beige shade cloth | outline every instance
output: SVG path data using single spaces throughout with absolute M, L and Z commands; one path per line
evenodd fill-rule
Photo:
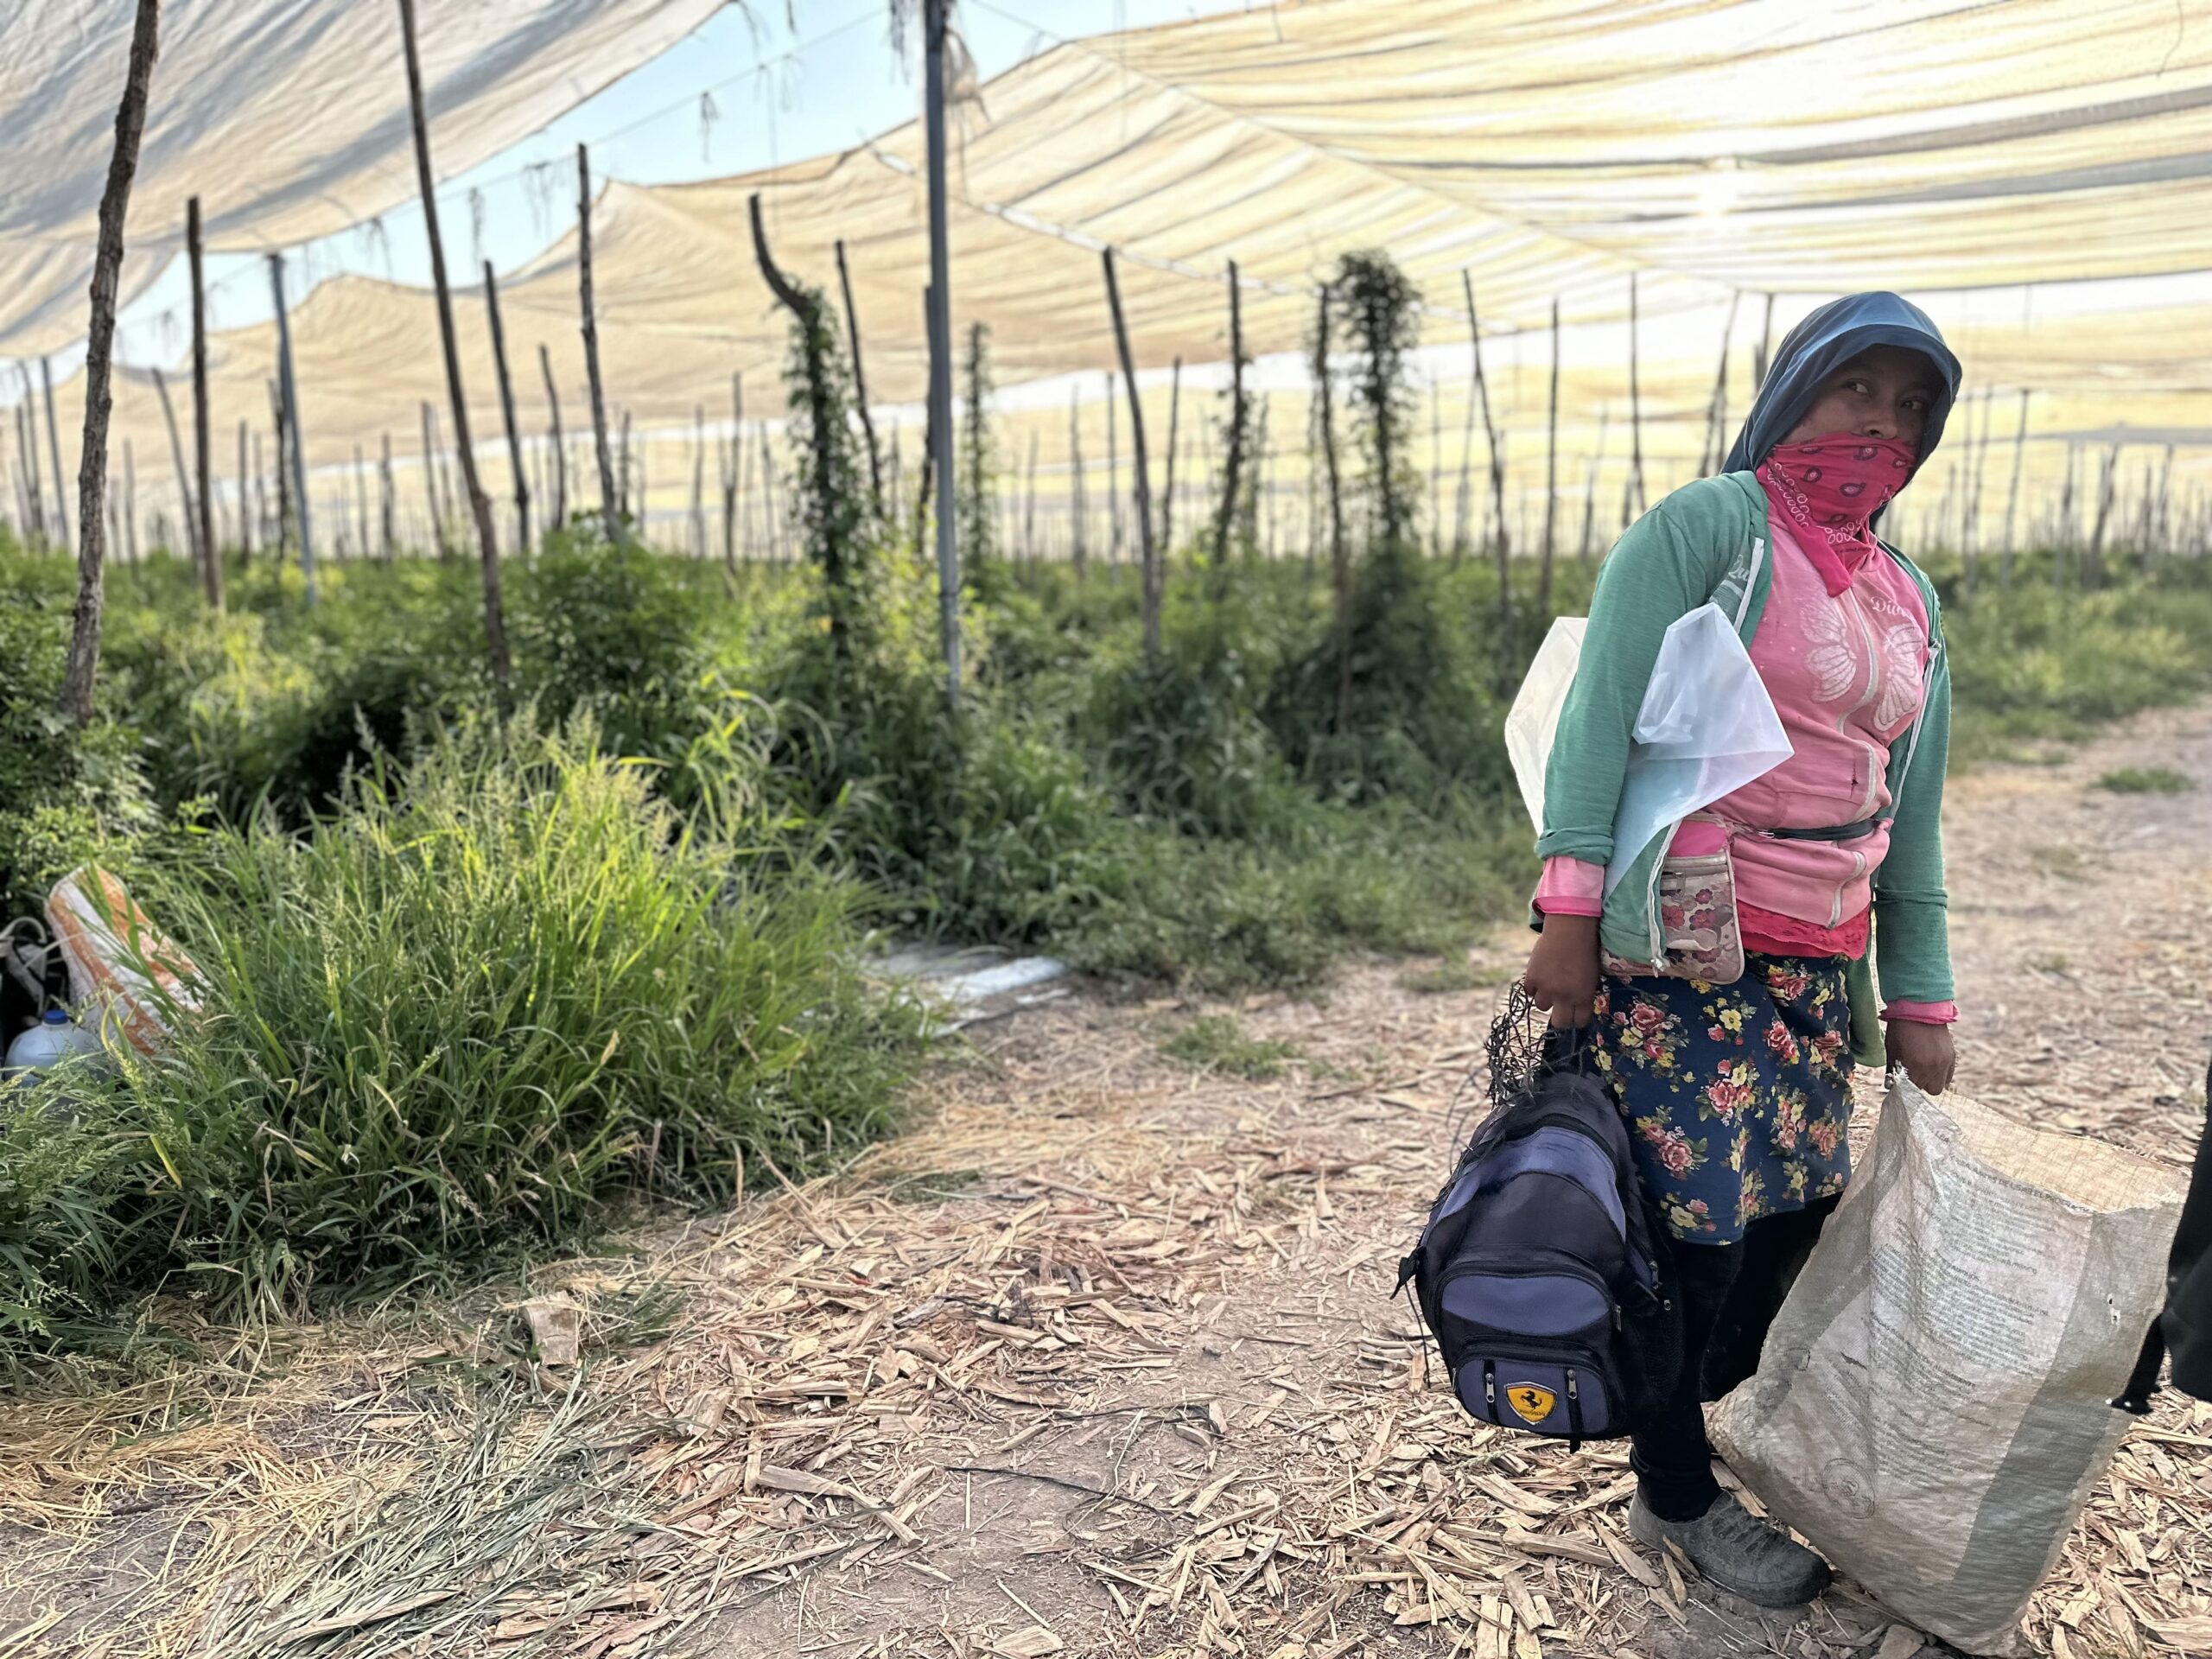
M 1301 353 L 1322 279 L 1347 249 L 1386 248 L 1425 296 L 1414 459 L 1430 481 L 1427 522 L 1440 542 L 1483 531 L 1488 451 L 1472 410 L 1463 275 L 1480 302 L 1515 546 L 1540 533 L 1546 479 L 1555 473 L 1570 545 L 1698 471 L 1733 296 L 1726 425 L 1745 408 L 1770 288 L 1775 337 L 1826 296 L 1873 283 L 1901 288 L 1937 318 L 1967 367 L 1970 403 L 1894 522 L 1958 539 L 2069 512 L 2086 534 L 2099 481 L 2073 447 L 2123 442 L 2113 510 L 2134 512 L 2173 442 L 2177 498 L 2202 486 L 2199 436 L 2212 422 L 2212 232 L 2197 196 L 2212 86 L 2212 10 L 2200 0 L 2012 0 L 2002 5 L 1885 0 L 1814 8 L 1769 0 L 1662 0 L 1569 7 L 1553 0 L 1323 0 L 1060 46 L 988 84 L 957 112 L 950 220 L 955 327 L 988 324 L 1001 397 L 1001 494 L 1068 545 L 1078 522 L 1102 539 L 1132 482 L 1125 417 L 1103 398 L 1113 355 L 1097 250 L 1115 246 L 1159 472 L 1171 420 L 1164 370 L 1187 363 L 1175 462 L 1186 503 L 1217 464 L 1228 261 L 1237 261 L 1248 354 Z M 846 242 L 873 398 L 910 404 L 923 392 L 921 135 L 911 124 L 843 154 L 699 185 L 605 188 L 594 212 L 595 274 L 609 404 L 637 423 L 653 512 L 689 536 L 693 478 L 714 512 L 734 373 L 744 373 L 747 420 L 781 417 L 788 327 L 754 265 L 745 204 L 758 191 L 779 262 L 835 294 L 835 242 Z M 353 276 L 327 282 L 294 309 L 293 329 L 311 462 L 341 470 L 389 435 L 403 459 L 419 449 L 423 401 L 447 419 L 433 306 L 423 292 Z M 517 396 L 537 465 L 548 422 L 537 348 L 549 350 L 569 438 L 587 433 L 572 232 L 502 288 Z M 1295 544 L 1310 518 L 1306 379 L 1294 360 L 1261 365 L 1275 534 Z M 274 327 L 218 334 L 212 361 L 219 474 L 235 472 L 234 423 L 266 426 Z M 497 392 L 479 295 L 456 296 L 473 428 L 494 495 L 507 490 Z M 172 487 L 158 407 L 142 384 L 124 385 L 117 410 L 150 502 Z M 1564 313 L 1558 461 L 1548 453 L 1548 312 Z M 2019 388 L 2034 391 L 2021 499 L 2008 491 Z M 1640 301 L 1636 433 L 1631 440 L 1627 315 L 1630 273 Z M 589 462 L 570 470 L 571 499 L 596 500 Z M 1630 486 L 1630 442 L 1641 442 L 1643 488 Z M 715 423 L 695 463 L 694 422 Z M 915 432 L 899 435 L 910 480 Z
M 165 0 L 139 166 L 130 203 L 122 297 L 127 304 L 181 248 L 188 198 L 200 195 L 207 244 L 227 250 L 284 247 L 369 219 L 413 197 L 416 188 L 397 0 Z M 0 354 L 35 355 L 62 348 L 82 336 L 97 226 L 137 10 L 129 0 L 13 0 L 0 18 Z M 461 172 L 499 153 L 684 37 L 725 0 L 417 0 L 418 36 L 437 161 L 448 174 Z

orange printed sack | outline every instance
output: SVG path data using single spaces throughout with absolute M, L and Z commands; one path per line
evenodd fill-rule
M 105 1043 L 118 1035 L 143 1054 L 154 1054 L 167 1033 L 175 1011 L 196 1012 L 200 1004 L 191 984 L 199 978 L 196 965 L 174 943 L 157 931 L 113 875 L 90 864 L 72 872 L 53 888 L 44 909 L 63 957 L 81 1022 L 99 1031 Z

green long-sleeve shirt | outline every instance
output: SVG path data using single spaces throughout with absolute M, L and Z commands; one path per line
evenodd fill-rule
M 1704 478 L 1666 497 L 1626 531 L 1600 571 L 1578 666 L 1548 759 L 1540 854 L 1607 865 L 1615 855 L 1613 830 L 1635 723 L 1664 633 L 1680 617 L 1710 601 L 1731 616 L 1748 649 L 1771 592 L 1771 543 L 1765 493 L 1751 473 Z M 1924 706 L 1910 731 L 1893 746 L 1887 773 L 1889 853 L 1872 877 L 1873 957 L 1884 994 L 1894 1001 L 1943 1002 L 1952 1000 L 1940 822 L 1948 736 L 1950 680 L 1935 588 L 1917 567 L 1885 543 L 1885 551 L 1911 577 L 1923 597 L 1930 638 Z M 1599 933 L 1605 950 L 1629 960 L 1657 963 L 1661 956 L 1652 899 L 1657 869 L 1672 836 L 1671 827 L 1640 850 L 1604 905 Z M 1864 961 L 1855 966 L 1851 988 L 1854 1048 L 1862 1062 L 1881 1063 L 1873 975 Z

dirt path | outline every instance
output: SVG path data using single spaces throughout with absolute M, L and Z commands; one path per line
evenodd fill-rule
M 830 1655 L 1416 1656 L 1841 1656 L 1871 1652 L 1888 1622 L 1847 1586 L 1805 1613 L 1768 1615 L 1705 1590 L 1626 1541 L 1624 1452 L 1567 1454 L 1472 1425 L 1445 1393 L 1390 1287 L 1395 1266 L 1446 1166 L 1457 1092 L 1487 1025 L 1495 990 L 1415 995 L 1401 964 L 1352 971 L 1322 1003 L 1271 999 L 1238 1011 L 1246 1036 L 1294 1046 L 1297 1058 L 1273 1080 L 1195 1073 L 1156 1052 L 1195 1010 L 1071 999 L 971 1031 L 973 1058 L 931 1077 L 918 1127 L 849 1175 L 537 1278 L 583 1304 L 596 1360 L 574 1389 L 518 1358 L 512 1313 L 474 1305 L 442 1335 L 310 1332 L 268 1381 L 245 1372 L 213 1397 L 168 1380 L 118 1405 L 44 1400 L 0 1414 L 0 1654 L 69 1651 Z M 2209 1038 L 2202 942 L 2212 938 L 2212 710 L 2140 720 L 2063 766 L 1993 769 L 1955 787 L 1949 830 L 1965 1090 L 1994 1106 L 2181 1162 L 2195 1142 Z M 2029 1621 L 2038 1651 L 2080 1656 L 2203 1649 L 2183 1620 L 2212 1618 L 2212 1411 L 2171 1397 L 2122 1452 Z M 2169 766 L 2200 781 L 2196 795 L 2113 795 L 2088 785 L 2118 766 Z M 1502 978 L 1519 942 L 1505 933 L 1482 959 Z

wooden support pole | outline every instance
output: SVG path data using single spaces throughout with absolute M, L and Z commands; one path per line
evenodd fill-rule
M 1727 453 L 1726 416 L 1728 367 L 1733 327 L 1742 296 L 1740 290 L 1732 290 L 1725 322 L 1715 382 L 1708 404 L 1706 438 L 1700 453 L 1700 475 L 1710 475 L 1718 472 Z
M 1027 475 L 1027 488 L 1023 514 L 1021 543 L 1024 559 L 1033 565 L 1036 561 L 1036 509 L 1039 433 L 1033 425 L 1030 430 Z
M 1173 524 L 1177 453 L 1179 441 L 1179 391 L 1181 359 L 1179 354 L 1174 357 L 1171 374 L 1170 419 L 1161 504 L 1159 544 L 1163 561 L 1173 554 Z
M 1079 391 L 1071 385 L 1070 417 L 1071 535 L 1071 556 L 1077 580 L 1080 583 L 1087 575 L 1087 541 L 1086 530 L 1087 504 L 1084 472 L 1081 444 Z
M 549 411 L 553 479 L 552 507 L 547 527 L 556 529 L 566 526 L 568 510 L 568 454 L 563 433 L 559 398 L 547 346 L 541 341 L 537 350 Z
M 126 438 L 124 444 L 124 517 L 125 533 L 124 552 L 128 562 L 135 564 L 140 562 L 135 480 L 135 459 L 130 441 Z
M 211 609 L 224 609 L 223 570 L 215 534 L 213 505 L 212 448 L 207 357 L 206 309 L 200 198 L 195 194 L 188 200 L 187 238 L 192 293 L 193 364 L 197 506 L 194 538 L 198 549 L 204 595 Z
M 419 403 L 422 463 L 426 508 L 435 552 L 441 559 L 448 557 L 449 544 L 439 499 L 435 419 L 431 404 L 426 398 Z
M 591 192 L 588 148 L 581 143 L 576 146 L 579 187 L 579 286 L 582 339 L 590 408 L 601 489 L 603 531 L 609 541 L 620 540 L 622 531 L 607 423 L 606 416 L 593 292 L 591 229 Z
M 1319 292 L 1313 354 L 1312 375 L 1316 394 L 1315 421 L 1324 461 L 1330 519 L 1331 562 L 1334 604 L 1334 626 L 1338 652 L 1338 677 L 1333 728 L 1340 734 L 1349 727 L 1352 688 L 1352 596 L 1349 546 L 1344 531 L 1340 477 L 1333 420 L 1332 358 L 1332 332 L 1330 286 L 1324 283 Z
M 107 448 L 111 407 L 112 346 L 127 206 L 144 124 L 149 86 L 158 48 L 159 0 L 138 0 L 124 89 L 118 108 L 114 147 L 99 211 L 86 365 L 85 416 L 79 478 L 79 521 L 83 529 L 72 633 L 57 711 L 72 725 L 81 727 L 91 718 L 104 616 L 105 506 Z M 61 493 L 57 442 L 56 494 Z
M 1602 462 L 1610 411 L 1601 407 L 1598 439 L 1587 471 L 1585 495 L 1585 510 L 1579 543 L 1578 562 L 1586 569 L 1592 558 L 1595 508 L 1598 498 L 1598 480 Z
M 1769 370 L 1771 349 L 1775 295 L 1770 291 L 1764 296 L 1764 310 L 1761 337 L 1755 354 L 1754 369 L 1754 393 L 1762 389 Z
M 850 282 L 844 240 L 841 238 L 835 242 L 835 253 L 846 319 L 856 405 L 867 451 L 873 500 L 877 518 L 887 519 L 887 512 L 880 452 L 866 386 L 861 334 Z
M 1129 405 L 1135 468 L 1135 505 L 1141 550 L 1141 608 L 1143 648 L 1147 657 L 1157 657 L 1160 648 L 1160 616 L 1163 586 L 1161 563 L 1154 537 L 1147 461 L 1141 408 L 1130 344 L 1116 280 L 1111 247 L 1102 250 L 1102 259 L 1118 354 Z
M 58 423 L 50 359 L 41 357 L 41 366 L 44 391 L 46 421 L 52 464 L 56 482 L 56 519 L 61 546 L 66 552 L 73 544 L 72 528 L 62 480 L 64 474 L 58 434 Z M 105 468 L 103 464 L 101 480 L 105 485 Z
M 238 423 L 238 451 L 236 534 L 243 563 L 250 565 L 253 550 L 253 517 L 251 508 L 250 493 L 251 473 L 249 465 L 250 429 L 248 421 L 242 419 Z
M 626 519 L 632 519 L 633 512 L 633 461 L 631 412 L 625 407 L 621 411 L 618 442 L 619 454 L 617 500 L 620 512 Z M 634 522 L 640 535 L 644 535 L 646 529 L 646 509 L 642 499 L 637 499 L 635 505 Z M 636 493 L 642 498 L 642 488 Z
M 1243 370 L 1244 361 L 1241 327 L 1241 287 L 1236 261 L 1228 263 L 1228 279 L 1232 377 L 1230 416 L 1222 498 L 1217 510 L 1213 538 L 1214 586 L 1217 594 L 1224 590 L 1229 539 L 1239 496 L 1248 415 Z
M 1510 552 L 1510 539 L 1504 499 L 1504 473 L 1503 450 L 1493 416 L 1482 353 L 1478 317 L 1470 271 L 1463 268 L 1463 289 L 1468 314 L 1475 388 L 1488 448 L 1495 531 L 1494 545 L 1498 584 L 1500 638 L 1503 639 L 1511 609 Z
M 1630 484 L 1633 493 L 1636 513 L 1640 515 L 1647 506 L 1641 427 L 1638 275 L 1631 270 L 1629 279 L 1629 351 L 1630 437 Z
M 1549 615 L 1554 559 L 1554 537 L 1556 519 L 1561 330 L 1560 302 L 1556 295 L 1552 303 L 1551 354 L 1548 431 L 1546 487 L 1541 557 L 1539 583 L 1538 617 Z
M 489 260 L 483 264 L 484 289 L 513 482 L 513 498 L 517 518 L 517 556 L 527 559 L 531 550 L 531 498 L 500 314 L 495 272 Z
M 286 548 L 291 544 L 292 534 L 288 473 L 289 451 L 283 397 L 274 377 L 267 378 L 264 383 L 270 404 L 273 439 L 276 451 L 275 469 L 277 485 L 276 512 L 268 538 L 274 561 L 281 565 Z M 260 476 L 261 459 L 257 453 L 257 477 Z M 262 502 L 266 512 L 266 489 L 262 490 Z
M 930 241 L 930 281 L 927 292 L 930 353 L 929 403 L 937 438 L 934 458 L 939 503 L 937 522 L 940 644 L 945 668 L 948 706 L 957 710 L 960 702 L 959 557 L 956 536 L 952 422 L 953 385 L 946 163 L 944 60 L 948 0 L 924 0 L 926 163 Z
M 741 507 L 746 460 L 743 451 L 743 378 L 741 371 L 732 372 L 733 421 L 729 449 L 730 470 L 726 489 L 725 524 L 726 560 L 734 571 L 735 567 L 735 527 Z
M 397 549 L 396 519 L 397 509 L 397 493 L 392 465 L 391 434 L 386 430 L 381 434 L 381 450 L 379 466 L 379 548 L 383 562 L 388 566 L 396 563 Z
M 2015 535 L 2024 469 L 2025 435 L 2027 431 L 2031 391 L 2024 387 L 2019 393 L 2019 404 L 2003 542 L 1999 556 L 1999 590 L 2009 588 L 2017 546 Z
M 318 587 L 314 552 L 311 512 L 307 493 L 303 434 L 284 294 L 283 254 L 273 252 L 267 256 L 271 277 L 273 302 L 278 327 L 280 404 L 278 466 L 281 478 L 289 474 L 292 515 L 296 530 L 307 603 L 316 603 Z M 284 467 L 285 448 L 289 448 L 289 468 Z
M 356 502 L 356 531 L 357 557 L 367 558 L 372 543 L 367 485 L 368 474 L 361 447 L 357 443 L 353 446 L 353 468 Z
M 26 466 L 29 490 L 32 505 L 31 527 L 34 537 L 42 546 L 48 537 L 36 429 L 38 399 L 27 365 L 20 360 L 16 363 L 24 396 L 18 406 L 18 442 Z M 54 482 L 57 495 L 66 487 L 58 475 Z
M 163 372 L 157 368 L 150 371 L 164 419 L 180 502 L 181 523 L 187 543 L 184 550 L 196 574 L 204 579 L 204 568 L 198 540 L 199 516 L 195 508 L 178 423 Z
M 1123 545 L 1123 524 L 1118 462 L 1118 422 L 1113 377 L 1110 372 L 1103 377 L 1103 397 L 1108 416 L 1106 490 L 1109 512 L 1109 569 L 1118 581 L 1118 569 Z
M 488 664 L 494 683 L 504 696 L 511 677 L 496 535 L 489 499 L 480 484 L 471 440 L 447 273 L 435 202 L 435 183 L 416 30 L 415 0 L 399 0 L 418 180 L 431 261 L 446 378 L 455 432 L 456 454 L 478 539 L 482 575 Z M 501 380 L 505 386 L 504 349 L 499 350 Z
M 763 494 L 763 519 L 769 561 L 777 566 L 785 563 L 779 508 L 777 472 L 766 421 L 759 423 L 758 430 Z
M 706 554 L 706 533 L 703 491 L 704 474 L 703 470 L 704 454 L 703 404 L 695 404 L 694 459 L 688 548 L 690 556 L 702 559 Z

